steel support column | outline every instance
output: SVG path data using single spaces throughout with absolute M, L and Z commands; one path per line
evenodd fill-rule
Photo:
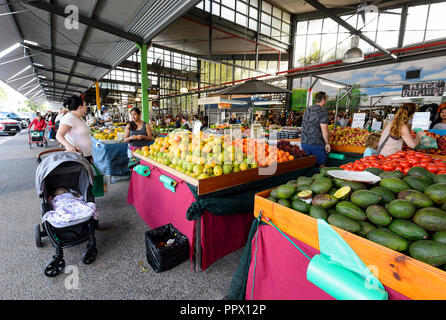
M 95 82 L 95 87 L 96 99 L 97 111 L 99 112 L 101 111 L 101 107 L 100 90 L 98 81 Z
M 147 44 L 136 44 L 140 51 L 141 61 L 140 65 L 141 67 L 141 94 L 142 110 L 142 114 L 143 120 L 147 123 L 149 122 L 149 118 L 151 118 L 151 110 L 149 110 L 148 91 L 148 80 L 147 57 Z

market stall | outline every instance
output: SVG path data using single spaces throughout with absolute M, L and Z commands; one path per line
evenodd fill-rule
M 222 172 L 219 165 L 213 167 L 214 174 L 208 175 L 202 171 L 211 168 L 198 164 L 194 165 L 190 162 L 185 162 L 184 169 L 180 166 L 175 158 L 170 159 L 167 152 L 161 157 L 154 157 L 161 151 L 154 151 L 160 146 L 167 146 L 167 140 L 160 137 L 146 154 L 133 153 L 140 161 L 140 165 L 146 168 L 145 175 L 137 169 L 133 169 L 128 194 L 128 202 L 134 205 L 141 217 L 152 229 L 171 222 L 178 230 L 188 237 L 190 246 L 190 258 L 196 269 L 203 270 L 222 257 L 240 248 L 245 244 L 253 217 L 254 195 L 261 190 L 279 185 L 296 178 L 315 166 L 315 157 L 303 157 L 285 161 L 281 158 L 275 170 L 265 174 L 264 169 L 253 164 L 249 166 L 244 163 L 240 164 L 240 168 L 235 166 L 228 172 Z M 173 144 L 168 147 L 175 151 L 176 137 L 174 133 L 170 138 Z M 202 146 L 206 151 L 207 143 Z M 190 163 L 190 170 L 185 170 Z
M 324 268 L 319 268 L 319 278 L 331 279 L 331 293 L 327 294 L 327 283 L 315 281 L 310 267 L 316 257 L 334 258 L 322 252 L 321 241 L 327 242 L 327 238 L 321 237 L 321 227 L 326 221 L 347 246 L 340 256 L 351 250 L 378 279 L 387 293 L 382 298 L 391 300 L 414 299 L 446 299 L 445 246 L 441 238 L 446 230 L 446 192 L 446 162 L 430 157 L 431 168 L 425 169 L 416 165 L 415 158 L 427 160 L 425 155 L 411 151 L 394 154 L 392 159 L 402 161 L 413 158 L 414 162 L 406 173 L 395 171 L 385 171 L 371 166 L 364 172 L 326 169 L 317 175 L 307 175 L 300 177 L 293 183 L 274 189 L 267 190 L 256 194 L 254 213 L 256 219 L 253 224 L 237 271 L 232 282 L 228 299 L 266 300 L 273 299 L 332 299 L 336 296 L 348 296 L 352 299 L 364 298 L 364 289 L 370 290 L 367 286 L 355 286 L 338 275 L 326 273 Z M 351 275 L 351 263 L 344 259 L 338 266 Z M 296 191 L 284 196 L 278 193 L 287 191 L 292 186 Z M 433 215 L 438 219 L 434 224 L 428 221 Z M 364 278 L 362 283 L 366 284 L 370 279 Z
M 92 144 L 92 155 L 94 162 L 97 167 L 104 175 L 111 176 L 127 176 L 131 173 L 128 167 L 128 144 L 123 142 L 124 128 L 123 126 L 115 126 L 104 129 L 92 129 L 92 134 L 91 138 Z

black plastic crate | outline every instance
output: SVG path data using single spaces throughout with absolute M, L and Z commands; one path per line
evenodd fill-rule
M 180 232 L 171 224 L 168 224 L 146 232 L 145 231 L 146 253 L 148 262 L 156 272 L 162 272 L 173 268 L 185 261 L 189 258 L 189 242 L 187 237 Z M 157 244 L 163 242 L 165 245 L 169 239 L 174 239 L 174 243 L 169 246 L 163 246 L 157 247 Z

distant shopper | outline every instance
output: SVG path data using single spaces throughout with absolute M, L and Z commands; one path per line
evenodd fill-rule
M 446 108 L 442 108 L 444 109 L 441 109 L 438 120 L 437 121 L 435 125 L 434 123 L 433 129 L 436 130 L 446 130 Z
M 302 148 L 306 153 L 308 155 L 315 155 L 317 159 L 317 165 L 322 168 L 327 162 L 328 158 L 327 154 L 332 150 L 329 143 L 328 122 L 328 112 L 324 107 L 327 101 L 327 96 L 325 92 L 318 92 L 315 96 L 315 100 L 316 104 L 305 110 L 302 123 L 302 131 L 301 142 Z
M 375 132 L 369 134 L 365 141 L 365 145 L 366 149 L 364 152 L 363 157 L 372 156 L 370 155 L 375 155 L 379 145 L 379 141 L 381 136 L 381 134 Z
M 124 137 L 124 142 L 128 143 L 128 155 L 130 159 L 132 156 L 132 151 L 149 145 L 149 141 L 153 140 L 152 136 L 152 132 L 150 126 L 144 122 L 141 118 L 141 110 L 135 107 L 131 109 L 130 113 L 132 120 L 125 128 Z
M 395 115 L 391 123 L 384 128 L 380 139 L 377 154 L 387 156 L 401 150 L 404 142 L 409 148 L 414 149 L 420 142 L 421 137 L 425 134 L 421 131 L 417 132 L 415 140 L 412 137 L 408 125 L 409 122 L 413 117 L 418 108 L 417 104 L 411 103 L 404 103 Z
M 236 124 L 237 122 L 236 115 L 234 112 L 231 116 L 230 121 L 229 119 L 229 124 Z
M 87 112 L 87 107 L 85 101 L 79 96 L 73 96 L 64 100 L 64 105 L 68 108 L 69 112 L 61 118 L 59 129 L 56 135 L 56 138 L 60 144 L 64 146 L 68 152 L 79 153 L 83 155 L 92 164 L 92 143 L 90 139 L 90 128 L 83 119 Z
M 55 120 L 57 116 L 57 113 L 53 112 L 48 123 L 49 131 L 48 138 L 52 141 L 54 141 L 56 136 L 57 129 L 56 128 L 56 124 L 55 126 L 56 121 Z
M 31 129 L 34 125 L 34 131 L 39 131 L 44 132 L 47 124 L 46 123 L 45 119 L 42 116 L 40 112 L 37 112 L 36 114 L 36 118 L 29 124 L 28 129 L 31 130 Z

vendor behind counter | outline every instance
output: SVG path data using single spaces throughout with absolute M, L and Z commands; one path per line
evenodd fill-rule
M 145 122 L 141 118 L 141 109 L 134 107 L 136 108 L 131 109 L 130 113 L 132 120 L 125 128 L 124 137 L 124 142 L 128 143 L 128 155 L 130 159 L 132 156 L 132 151 L 136 150 L 149 145 L 149 142 L 153 140 L 152 133 L 150 126 Z

